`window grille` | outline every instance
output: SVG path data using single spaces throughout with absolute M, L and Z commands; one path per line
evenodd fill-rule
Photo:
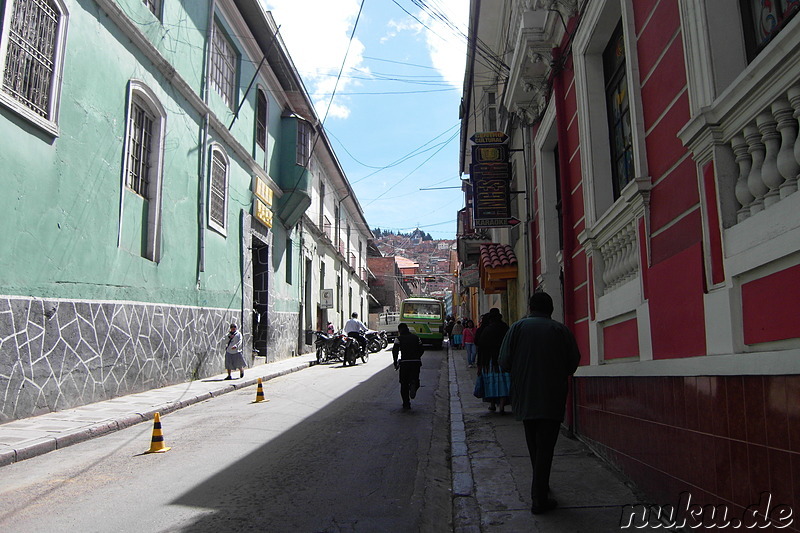
M 161 0 L 143 0 L 144 4 L 148 7 L 153 14 L 157 16 L 159 15 L 160 1 Z
M 299 119 L 297 129 L 297 141 L 296 164 L 304 167 L 308 165 L 310 157 L 311 131 L 310 125 L 306 122 Z
M 152 158 L 154 117 L 143 107 L 137 102 L 133 102 L 131 109 L 131 123 L 129 127 L 127 186 L 144 198 L 148 198 Z
M 632 132 L 631 128 L 625 54 L 626 54 L 621 22 L 616 29 L 603 54 L 604 69 L 611 150 L 611 162 L 613 181 L 614 197 L 618 198 L 622 190 L 633 178 L 633 164 Z
M 212 43 L 213 49 L 211 61 L 211 84 L 229 107 L 233 107 L 234 103 L 235 80 L 236 76 L 236 55 L 233 48 L 223 33 L 216 21 L 213 27 Z
M 226 219 L 225 214 L 226 208 L 227 182 L 227 163 L 223 155 L 220 151 L 214 150 L 212 157 L 212 163 L 210 193 L 210 203 L 209 214 L 210 220 L 218 225 L 223 229 L 226 227 Z
M 50 119 L 52 86 L 55 73 L 56 47 L 61 14 L 52 3 L 46 0 L 17 0 L 11 4 L 13 8 L 8 36 L 8 42 L 3 80 L 3 90 L 16 100 L 42 117 Z
M 266 151 L 267 118 L 267 102 L 265 93 L 259 89 L 257 92 L 256 119 L 256 141 L 259 147 Z

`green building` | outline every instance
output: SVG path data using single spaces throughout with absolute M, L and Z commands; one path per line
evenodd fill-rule
M 306 349 L 300 317 L 307 290 L 301 280 L 301 224 L 313 192 L 307 169 L 317 128 L 313 108 L 270 15 L 257 0 L 199 0 L 176 2 L 153 0 L 5 0 L 0 3 L 0 185 L 0 226 L 0 422 L 20 418 L 219 373 L 224 370 L 224 336 L 231 321 L 238 322 L 246 340 L 245 359 L 256 362 L 290 357 Z

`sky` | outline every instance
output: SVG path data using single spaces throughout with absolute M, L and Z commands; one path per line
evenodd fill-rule
M 418 227 L 436 239 L 455 239 L 456 213 L 463 205 L 458 168 L 460 125 L 458 114 L 465 69 L 469 0 L 261 0 L 275 19 L 281 35 L 310 95 L 338 158 L 356 194 L 370 228 L 407 233 Z

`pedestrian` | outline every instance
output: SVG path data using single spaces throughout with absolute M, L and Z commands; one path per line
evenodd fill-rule
M 332 336 L 335 330 L 334 325 L 333 326 L 332 322 L 328 321 L 327 324 L 327 334 Z
M 474 322 L 470 319 L 465 319 L 466 325 L 462 333 L 464 346 L 466 351 L 468 368 L 472 368 L 475 367 L 476 359 L 476 347 L 474 343 L 476 330 Z
M 464 328 L 461 320 L 457 320 L 452 330 L 453 341 L 453 345 L 454 349 L 461 349 L 462 343 L 462 334 Z
M 419 377 L 421 366 L 421 357 L 424 351 L 421 341 L 418 336 L 410 332 L 408 325 L 401 322 L 398 326 L 398 336 L 395 340 L 392 350 L 395 369 L 399 371 L 400 390 L 403 410 L 411 409 L 410 399 L 415 399 L 417 390 L 420 386 Z
M 246 365 L 242 351 L 243 339 L 239 331 L 236 323 L 231 323 L 229 332 L 225 339 L 227 342 L 225 354 L 225 366 L 227 373 L 225 380 L 229 380 L 233 379 L 231 375 L 232 370 L 238 369 L 240 373 L 239 379 L 244 377 L 244 368 Z
M 523 422 L 533 473 L 531 492 L 533 514 L 540 514 L 555 508 L 557 501 L 549 497 L 549 481 L 554 451 L 561 424 L 564 419 L 569 376 L 575 373 L 580 361 L 580 353 L 574 336 L 566 326 L 552 319 L 553 301 L 547 293 L 537 292 L 532 295 L 529 301 L 530 314 L 512 325 L 502 345 L 499 359 L 500 365 L 511 373 L 513 410 L 517 419 Z
M 475 341 L 478 351 L 477 356 L 478 374 L 484 376 L 477 379 L 484 379 L 485 393 L 483 401 L 490 404 L 488 409 L 493 412 L 499 409 L 500 415 L 505 414 L 505 406 L 509 403 L 510 387 L 510 377 L 507 372 L 502 371 L 498 362 L 498 358 L 503 339 L 509 327 L 503 320 L 499 309 L 493 307 L 484 317 L 481 325 L 476 332 Z
M 451 345 L 453 344 L 452 333 L 453 328 L 455 324 L 454 320 L 451 315 L 447 315 L 444 327 L 444 332 L 448 339 L 449 344 Z

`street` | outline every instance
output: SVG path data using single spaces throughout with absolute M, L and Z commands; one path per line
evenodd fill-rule
M 109 532 L 213 531 L 326 532 L 419 531 L 448 531 L 451 512 L 448 427 L 447 365 L 444 351 L 427 350 L 425 354 L 420 389 L 411 411 L 402 412 L 398 381 L 389 350 L 372 355 L 369 362 L 344 369 L 340 363 L 320 365 L 264 382 L 265 403 L 255 403 L 255 385 L 182 409 L 161 418 L 165 445 L 172 448 L 165 453 L 143 454 L 150 446 L 153 423 L 146 423 L 2 468 L 0 487 L 0 530 L 21 532 L 62 531 Z

